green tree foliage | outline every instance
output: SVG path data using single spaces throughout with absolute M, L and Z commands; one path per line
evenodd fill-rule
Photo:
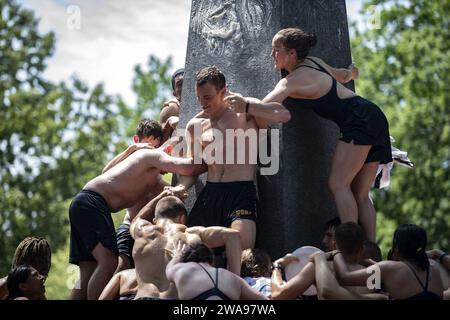
M 359 94 L 375 102 L 383 108 L 390 122 L 391 133 L 396 139 L 396 145 L 405 150 L 417 166 L 412 170 L 400 167 L 394 169 L 390 190 L 386 192 L 375 192 L 375 205 L 378 211 L 379 234 L 385 249 L 391 245 L 392 233 L 396 226 L 403 223 L 416 223 L 427 230 L 429 241 L 429 247 L 437 247 L 449 250 L 450 241 L 450 86 L 450 24 L 450 0 L 435 1 L 415 0 L 406 1 L 372 0 L 365 2 L 361 12 L 366 20 L 374 19 L 369 14 L 380 14 L 381 28 L 370 28 L 358 31 L 352 41 L 352 47 L 355 60 L 360 69 L 360 78 L 356 82 L 356 87 Z M 370 8 L 374 4 L 376 9 Z
M 46 236 L 54 251 L 66 242 L 68 231 L 68 218 L 67 209 L 71 199 L 87 181 L 98 174 L 111 153 L 115 152 L 114 143 L 121 139 L 114 132 L 118 126 L 116 114 L 119 110 L 114 102 L 114 98 L 105 94 L 101 84 L 89 89 L 79 79 L 72 79 L 69 84 L 53 84 L 43 79 L 42 74 L 46 66 L 46 59 L 51 56 L 54 46 L 54 35 L 50 33 L 41 36 L 37 31 L 37 21 L 32 12 L 23 9 L 14 1 L 2 1 L 0 9 L 1 14 L 0 51 L 0 178 L 1 182 L 0 203 L 0 273 L 8 272 L 11 257 L 17 244 L 28 235 Z
M 101 84 L 90 89 L 77 77 L 66 83 L 53 84 L 42 77 L 47 61 L 54 51 L 55 39 L 54 33 L 42 34 L 38 32 L 38 22 L 32 11 L 23 9 L 16 1 L 0 0 L 0 180 L 1 184 L 0 199 L 0 274 L 7 273 L 14 250 L 22 239 L 30 235 L 42 236 L 49 240 L 54 253 L 53 266 L 47 285 L 49 298 L 66 299 L 68 294 L 67 286 L 72 270 L 67 262 L 69 225 L 68 218 L 68 208 L 71 200 L 87 181 L 98 175 L 105 164 L 116 154 L 124 149 L 129 142 L 139 120 L 144 117 L 157 119 L 163 102 L 170 97 L 170 78 L 171 58 L 161 60 L 151 55 L 145 65 L 136 65 L 132 86 L 137 98 L 134 106 L 127 105 L 120 96 L 115 97 L 105 94 Z M 113 215 L 116 226 L 123 218 L 124 212 Z
M 68 236 L 69 232 L 68 209 L 71 200 L 86 182 L 98 175 L 106 163 L 117 153 L 124 149 L 139 120 L 143 114 L 149 117 L 157 117 L 163 101 L 169 97 L 171 58 L 163 62 L 151 55 L 146 67 L 136 66 L 133 88 L 138 98 L 136 106 L 127 106 L 119 96 L 115 97 L 105 94 L 102 83 L 89 89 L 81 80 L 74 78 L 66 83 L 53 84 L 42 77 L 47 60 L 53 53 L 55 42 L 54 33 L 41 34 L 37 31 L 38 21 L 32 12 L 24 9 L 15 1 L 0 0 L 0 222 L 0 274 L 4 274 L 9 270 L 11 258 L 18 243 L 28 235 L 43 236 L 49 240 L 58 266 L 52 268 L 49 280 L 49 293 L 52 298 L 67 298 L 67 289 L 62 292 L 58 288 L 67 288 L 68 264 L 60 265 L 68 256 Z
M 145 66 L 137 65 L 134 67 L 135 75 L 133 80 L 132 87 L 137 99 L 136 105 L 128 109 L 129 111 L 122 120 L 124 124 L 128 124 L 126 134 L 129 136 L 133 135 L 137 124 L 141 118 L 145 117 L 152 119 L 159 120 L 159 112 L 163 104 L 171 94 L 171 77 L 169 70 L 172 64 L 171 57 L 161 60 L 151 54 Z M 126 107 L 122 101 L 118 104 Z

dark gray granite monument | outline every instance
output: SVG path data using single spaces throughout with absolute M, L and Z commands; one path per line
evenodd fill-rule
M 270 55 L 272 38 L 278 30 L 288 27 L 296 27 L 318 34 L 318 44 L 311 53 L 338 67 L 348 66 L 351 62 L 351 57 L 346 12 L 345 0 L 192 0 L 189 33 L 183 89 L 180 128 L 184 128 L 189 120 L 201 110 L 195 95 L 195 73 L 206 65 L 215 64 L 224 72 L 230 90 L 244 95 L 262 98 L 272 90 L 281 77 L 280 73 L 274 69 Z M 318 118 L 313 112 L 306 110 L 290 109 L 292 117 L 290 121 L 282 125 L 273 125 L 272 129 L 280 129 L 280 169 L 276 175 L 258 175 L 257 182 L 259 201 L 258 208 L 257 241 L 256 246 L 267 250 L 273 259 L 304 245 L 312 245 L 319 246 L 325 222 L 337 214 L 332 196 L 328 189 L 327 181 L 330 170 L 331 160 L 338 137 L 338 128 L 331 122 Z M 205 180 L 204 176 L 191 191 L 188 203 L 189 209 L 192 205 Z

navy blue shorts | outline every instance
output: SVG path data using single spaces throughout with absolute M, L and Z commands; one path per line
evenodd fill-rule
M 240 219 L 248 219 L 256 222 L 257 217 L 256 204 L 257 200 L 256 189 L 253 181 L 223 182 L 218 183 L 208 181 L 198 197 L 192 209 L 187 218 L 187 224 L 189 227 L 196 226 L 206 226 L 204 227 L 215 226 L 230 227 L 233 221 Z
M 70 249 L 69 262 L 78 265 L 80 261 L 96 261 L 91 252 L 99 242 L 106 248 L 118 255 L 116 235 L 113 222 L 109 208 L 105 200 L 99 193 L 88 190 L 81 190 L 75 197 L 72 202 L 69 209 L 69 217 L 71 229 L 70 238 Z

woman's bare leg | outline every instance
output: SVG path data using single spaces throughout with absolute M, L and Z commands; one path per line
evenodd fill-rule
M 369 145 L 357 145 L 350 143 L 339 141 L 333 158 L 332 167 L 329 180 L 329 186 L 333 194 L 339 215 L 342 223 L 349 222 L 358 222 L 358 207 L 352 191 L 350 187 L 353 180 L 363 166 L 371 146 Z
M 372 201 L 369 196 L 369 192 L 373 184 L 378 168 L 379 162 L 371 162 L 365 164 L 359 172 L 351 184 L 351 189 L 354 195 L 358 209 L 358 218 L 359 222 L 366 234 L 367 239 L 374 242 L 376 241 L 376 212 Z

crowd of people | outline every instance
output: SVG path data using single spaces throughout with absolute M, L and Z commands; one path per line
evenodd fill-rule
M 285 71 L 286 75 L 265 98 L 261 100 L 227 91 L 225 76 L 215 65 L 202 68 L 196 75 L 195 91 L 202 110 L 187 123 L 185 135 L 182 143 L 175 134 L 180 114 L 184 71 L 180 69 L 172 75 L 173 98 L 162 107 L 159 121 L 144 119 L 138 124 L 133 144 L 110 161 L 98 176 L 90 180 L 74 198 L 69 208 L 70 234 L 70 263 L 79 265 L 80 277 L 69 298 L 76 300 L 192 300 L 341 299 L 450 299 L 450 258 L 445 252 L 436 249 L 427 251 L 427 238 L 425 230 L 414 224 L 399 225 L 393 236 L 392 247 L 387 259 L 383 261 L 380 248 L 376 245 L 376 212 L 369 195 L 379 165 L 392 162 L 388 123 L 380 108 L 342 85 L 358 77 L 358 69 L 352 65 L 348 68 L 333 68 L 320 59 L 308 54 L 317 41 L 316 35 L 294 28 L 278 31 L 272 42 L 272 55 L 276 69 Z M 256 131 L 267 128 L 270 124 L 290 121 L 291 114 L 286 107 L 306 108 L 338 124 L 341 133 L 332 162 L 329 184 L 339 216 L 327 223 L 324 229 L 323 248 L 301 248 L 274 261 L 262 248 L 255 248 L 257 225 L 257 190 L 254 183 L 257 165 L 248 161 L 253 148 L 244 143 L 233 150 L 244 150 L 246 162 L 227 163 L 205 159 L 205 151 L 214 141 L 216 131 L 228 138 L 226 130 Z M 2 279 L 0 297 L 11 299 L 45 300 L 44 282 L 50 270 L 51 252 L 46 239 L 30 237 L 24 240 L 17 248 L 9 275 Z M 200 174 L 206 173 L 206 183 L 189 213 L 183 201 Z M 116 231 L 111 214 L 124 210 L 128 213 Z M 168 171 L 176 177 L 176 182 L 172 187 L 161 178 Z M 179 142 L 187 146 L 184 155 L 173 151 Z M 215 153 L 225 153 L 230 141 L 225 141 L 223 148 Z

